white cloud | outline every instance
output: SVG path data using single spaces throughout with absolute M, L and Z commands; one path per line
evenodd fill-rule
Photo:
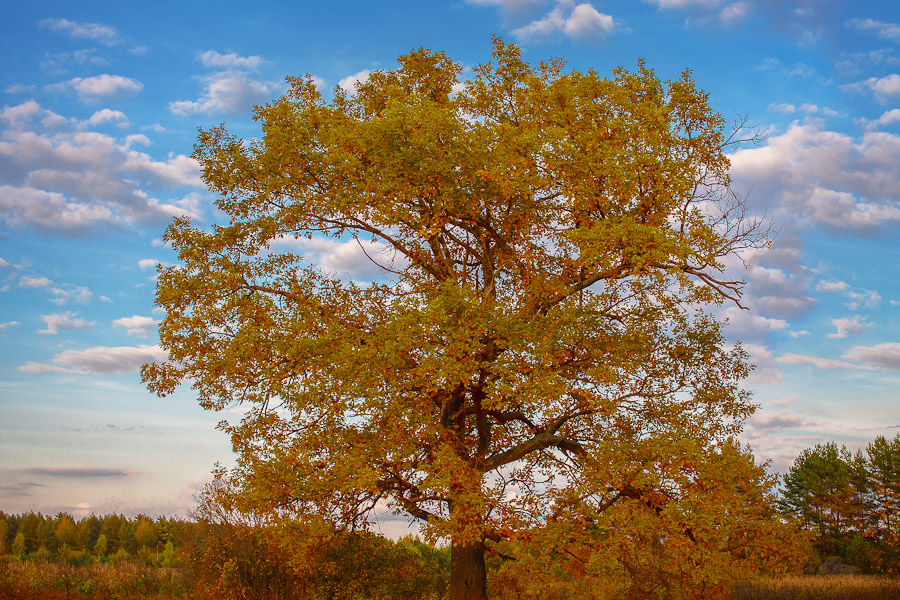
M 343 78 L 338 83 L 338 87 L 351 94 L 355 93 L 359 84 L 366 82 L 371 74 L 371 70 L 365 69 Z
M 868 365 L 872 368 L 884 370 L 896 370 L 900 369 L 900 343 L 888 342 L 878 344 L 871 346 L 856 346 L 845 352 L 842 356 L 843 359 L 861 362 Z
M 149 146 L 153 144 L 150 139 L 146 135 L 142 134 L 133 134 L 126 136 L 124 145 L 123 146 L 125 149 L 130 150 L 132 146 L 137 144 L 145 146 Z
M 20 288 L 30 289 L 46 287 L 52 284 L 52 280 L 46 277 L 40 276 L 35 277 L 29 276 L 23 276 L 18 283 Z
M 802 124 L 794 122 L 784 134 L 771 137 L 763 147 L 742 149 L 731 155 L 731 174 L 739 188 L 748 189 L 753 186 L 758 210 L 773 213 L 784 221 L 793 220 L 801 226 L 821 225 L 833 230 L 856 235 L 868 235 L 881 231 L 893 231 L 900 222 L 900 172 L 895 168 L 900 161 L 900 136 L 884 132 L 866 132 L 858 141 L 842 133 L 824 130 L 821 121 L 813 121 Z
M 876 122 L 880 125 L 888 125 L 900 122 L 900 109 L 894 108 L 889 110 L 882 114 Z
M 14 327 L 21 326 L 21 322 L 17 321 L 9 321 L 0 323 L 0 333 L 5 333 L 9 328 Z
M 315 237 L 311 239 L 301 238 L 283 238 L 277 242 L 278 246 L 289 248 L 302 254 L 305 262 L 317 266 L 323 271 L 339 275 L 347 275 L 359 281 L 372 281 L 384 276 L 384 272 L 368 258 L 393 269 L 402 268 L 401 264 L 391 264 L 396 255 L 384 244 L 379 242 L 348 240 L 344 241 L 322 237 Z
M 791 114 L 795 112 L 796 108 L 793 104 L 785 103 L 771 103 L 767 110 Z
M 851 19 L 847 24 L 861 31 L 873 31 L 877 35 L 883 39 L 894 40 L 900 41 L 900 25 L 893 23 L 878 21 L 868 18 L 864 19 Z
M 0 268 L 6 268 L 10 266 L 10 263 L 1 257 L 0 258 Z
M 865 290 L 861 292 L 857 292 L 851 291 L 847 293 L 848 297 L 852 300 L 846 305 L 852 310 L 857 310 L 863 306 L 870 308 L 876 308 L 881 305 L 882 298 L 878 292 L 873 290 Z
M 725 23 L 733 23 L 741 20 L 746 16 L 750 9 L 750 6 L 748 2 L 740 1 L 728 5 L 722 9 L 718 19 Z
M 840 292 L 849 290 L 850 286 L 844 281 L 829 281 L 819 280 L 816 285 L 816 291 L 825 292 Z
M 100 102 L 126 98 L 136 95 L 143 89 L 143 84 L 135 79 L 116 75 L 102 74 L 96 76 L 85 78 L 76 77 L 56 86 L 74 89 L 82 101 L 89 104 L 95 104 Z
M 55 372 L 85 374 L 123 374 L 137 371 L 144 364 L 151 362 L 160 362 L 167 359 L 167 352 L 159 346 L 140 345 L 131 347 L 94 347 L 83 350 L 65 350 L 52 359 L 51 364 L 30 362 L 18 367 L 19 371 L 30 373 L 46 373 Z
M 109 26 L 96 23 L 71 21 L 64 18 L 59 18 L 55 19 L 49 18 L 41 21 L 40 25 L 51 30 L 68 32 L 72 38 L 87 39 L 96 41 L 109 46 L 116 44 L 120 41 L 120 37 L 116 29 Z
M 201 97 L 196 100 L 183 100 L 170 102 L 169 107 L 170 112 L 177 115 L 225 113 L 223 114 L 248 114 L 253 106 L 265 103 L 279 89 L 279 85 L 273 82 L 267 82 L 251 79 L 244 73 L 236 71 L 225 71 L 202 78 L 205 83 L 205 88 Z
M 113 326 L 125 328 L 128 334 L 139 337 L 147 337 L 150 328 L 156 327 L 159 322 L 153 318 L 144 316 L 134 315 L 135 316 L 117 319 L 112 322 Z
M 74 202 L 69 202 L 63 194 L 27 187 L 0 186 L 0 217 L 14 228 L 20 228 L 26 225 L 30 225 L 47 230 L 61 230 L 74 234 L 79 234 L 100 224 L 120 224 L 121 222 L 108 207 Z
M 48 335 L 55 335 L 61 330 L 83 330 L 89 328 L 94 324 L 80 318 L 75 318 L 77 313 L 67 311 L 63 313 L 46 315 L 42 315 L 42 319 L 46 324 L 46 328 L 41 330 L 37 330 L 37 334 Z
M 745 343 L 741 346 L 748 354 L 749 362 L 755 366 L 747 380 L 748 383 L 761 385 L 781 383 L 783 380 L 781 370 L 775 362 L 771 350 L 760 344 Z
M 52 288 L 51 291 L 54 297 L 49 300 L 59 306 L 64 306 L 71 302 L 82 304 L 88 304 L 93 297 L 93 293 L 85 286 L 81 286 L 72 284 L 64 284 L 65 288 Z
M 852 84 L 847 84 L 846 88 L 852 90 L 870 90 L 878 101 L 884 103 L 891 102 L 900 97 L 900 75 L 896 74 L 891 74 L 881 78 L 871 77 L 863 81 Z
M 127 128 L 129 125 L 129 121 L 126 115 L 121 111 L 105 108 L 96 112 L 88 119 L 87 123 L 90 125 L 99 125 L 107 123 L 116 123 L 118 127 Z
M 792 274 L 781 268 L 775 268 L 761 265 L 759 261 L 770 259 L 767 253 L 751 261 L 746 273 L 746 282 L 747 304 L 758 312 L 760 316 L 782 319 L 794 318 L 808 312 L 818 302 L 806 293 L 807 280 L 805 271 L 796 265 L 789 265 L 796 271 Z
M 259 56 L 252 56 L 244 57 L 234 53 L 223 54 L 213 50 L 209 50 L 199 54 L 198 58 L 204 67 L 221 68 L 225 69 L 242 68 L 256 70 L 264 60 Z
M 157 264 L 160 264 L 160 261 L 153 259 L 142 259 L 138 261 L 139 268 L 143 271 L 150 269 L 155 268 Z
M 848 336 L 860 333 L 872 327 L 872 324 L 867 322 L 865 318 L 858 315 L 852 317 L 832 319 L 831 322 L 836 328 L 836 332 L 826 335 L 830 338 L 838 338 L 842 339 Z
M 527 40 L 544 38 L 561 33 L 574 38 L 587 38 L 603 35 L 611 31 L 615 25 L 613 18 L 609 15 L 601 13 L 588 3 L 576 4 L 569 0 L 559 0 L 552 11 L 540 19 L 536 20 L 529 24 L 513 30 L 513 34 L 520 39 Z
M 169 220 L 173 214 L 195 215 L 199 204 L 191 197 L 168 202 L 150 196 L 145 190 L 159 191 L 184 187 L 203 188 L 199 164 L 185 155 L 171 155 L 163 161 L 153 159 L 148 154 L 136 151 L 132 146 L 150 143 L 146 136 L 126 136 L 124 143 L 109 135 L 83 129 L 88 123 L 66 119 L 31 100 L 0 111 L 0 176 L 5 185 L 0 185 L 0 219 L 13 228 L 34 227 L 40 229 L 77 235 L 105 227 L 141 223 L 161 223 Z M 117 117 L 116 111 L 94 113 L 101 119 Z
M 824 370 L 843 369 L 856 370 L 865 369 L 865 367 L 849 362 L 813 356 L 790 353 L 777 357 L 777 361 L 785 364 L 802 365 L 811 365 Z
M 729 321 L 725 330 L 730 338 L 745 341 L 764 341 L 772 331 L 786 330 L 789 326 L 787 321 L 782 319 L 767 318 L 736 307 L 731 306 L 721 312 L 721 316 Z

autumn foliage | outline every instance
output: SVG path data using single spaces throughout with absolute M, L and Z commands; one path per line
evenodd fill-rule
M 240 457 L 234 470 L 223 474 L 234 508 L 273 526 L 295 521 L 338 532 L 365 529 L 376 510 L 389 509 L 419 521 L 428 540 L 451 540 L 450 599 L 484 599 L 487 585 L 486 556 L 538 566 L 563 551 L 573 562 L 557 566 L 583 581 L 665 596 L 668 579 L 678 574 L 677 597 L 718 597 L 729 580 L 772 567 L 787 525 L 769 516 L 767 501 L 771 483 L 733 439 L 754 407 L 740 385 L 749 368 L 742 348 L 725 345 L 720 324 L 703 309 L 708 304 L 739 301 L 742 283 L 724 275 L 723 259 L 767 241 L 729 186 L 727 150 L 734 141 L 689 74 L 664 82 L 642 63 L 604 78 L 593 72 L 567 72 L 559 59 L 529 66 L 516 47 L 495 39 L 494 61 L 477 67 L 471 81 L 459 82 L 461 67 L 441 53 L 421 49 L 400 58 L 397 70 L 378 71 L 352 93 L 338 89 L 327 101 L 309 78 L 291 78 L 287 95 L 257 111 L 263 137 L 245 142 L 219 127 L 201 132 L 195 152 L 224 220 L 208 229 L 180 218 L 165 233 L 181 263 L 160 270 L 156 303 L 167 312 L 159 333 L 170 360 L 144 368 L 144 380 L 160 395 L 190 381 L 204 407 L 218 410 L 241 403 L 246 411 L 240 424 L 224 424 Z M 359 281 L 306 260 L 300 252 L 321 242 L 358 245 L 373 263 L 374 280 Z

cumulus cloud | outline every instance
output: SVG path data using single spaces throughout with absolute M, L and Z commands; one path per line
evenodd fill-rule
M 47 373 L 98 374 L 100 375 L 132 373 L 139 370 L 142 365 L 151 362 L 160 362 L 166 360 L 167 352 L 159 346 L 141 345 L 137 346 L 111 347 L 94 347 L 83 350 L 65 350 L 52 359 L 50 363 L 29 362 L 18 367 L 19 371 L 36 374 Z
M 18 283 L 20 288 L 28 289 L 41 288 L 46 287 L 52 284 L 52 280 L 46 277 L 40 276 L 23 276 Z
M 862 19 L 856 18 L 847 22 L 848 25 L 860 31 L 867 32 L 873 32 L 880 38 L 889 40 L 900 41 L 900 24 L 890 23 L 871 19 L 871 18 Z
M 894 108 L 887 111 L 880 116 L 875 122 L 879 125 L 885 126 L 900 122 L 900 109 Z
M 82 330 L 90 328 L 93 324 L 81 318 L 76 318 L 77 313 L 66 311 L 68 312 L 46 315 L 42 315 L 42 319 L 46 325 L 46 329 L 37 330 L 37 334 L 48 335 L 55 335 L 61 330 Z
M 82 304 L 88 304 L 93 297 L 93 293 L 85 286 L 70 284 L 65 284 L 61 287 L 55 287 L 50 290 L 53 296 L 50 301 L 59 306 L 64 306 L 71 302 Z
M 731 175 L 740 188 L 753 187 L 755 198 L 762 199 L 759 209 L 777 213 L 786 220 L 795 219 L 801 226 L 820 225 L 832 230 L 855 235 L 868 235 L 880 231 L 893 231 L 900 222 L 900 172 L 895 168 L 900 160 L 900 136 L 884 132 L 865 132 L 860 140 L 841 133 L 825 130 L 821 122 L 795 123 L 783 134 L 770 137 L 767 144 L 761 147 L 740 149 L 731 155 Z
M 87 123 L 94 126 L 109 123 L 115 123 L 118 127 L 127 128 L 129 125 L 129 121 L 126 115 L 121 111 L 105 108 L 96 112 L 88 119 Z
M 140 259 L 138 263 L 139 268 L 143 271 L 154 268 L 161 262 L 155 259 Z
M 832 319 L 831 322 L 836 328 L 836 332 L 828 334 L 827 337 L 843 339 L 850 335 L 855 335 L 872 327 L 872 324 L 867 322 L 865 318 L 858 315 L 852 317 Z
M 147 337 L 150 329 L 156 327 L 159 322 L 153 318 L 139 315 L 117 319 L 112 322 L 114 326 L 125 328 L 128 334 L 138 337 Z
M 21 326 L 21 322 L 17 321 L 9 321 L 0 323 L 0 333 L 5 333 L 9 328 L 14 327 Z
M 103 74 L 86 78 L 76 77 L 59 84 L 54 84 L 53 89 L 73 89 L 82 101 L 88 104 L 94 104 L 107 101 L 120 100 L 137 95 L 143 88 L 143 84 L 135 79 L 116 75 Z
M 750 4 L 747 2 L 739 1 L 728 5 L 723 8 L 719 15 L 720 20 L 725 23 L 730 23 L 742 20 L 746 17 L 750 9 Z
M 761 385 L 782 383 L 783 379 L 781 371 L 779 367 L 774 360 L 771 350 L 760 344 L 747 343 L 742 345 L 743 349 L 748 353 L 749 362 L 755 366 L 747 380 L 748 383 Z
M 264 60 L 259 56 L 250 56 L 244 57 L 234 53 L 223 54 L 213 50 L 209 50 L 199 54 L 198 58 L 205 67 L 228 69 L 244 68 L 253 70 L 257 69 Z
M 366 82 L 371 74 L 371 70 L 365 69 L 343 78 L 338 83 L 338 87 L 351 94 L 355 93 L 359 84 Z
M 858 91 L 871 91 L 879 102 L 886 103 L 893 102 L 900 97 L 900 75 L 896 74 L 891 74 L 881 78 L 871 77 L 863 81 L 846 85 L 845 88 Z
M 542 39 L 560 34 L 575 38 L 587 38 L 603 36 L 613 30 L 615 26 L 614 19 L 609 15 L 599 12 L 589 3 L 576 4 L 569 0 L 559 0 L 551 12 L 543 17 L 528 24 L 513 30 L 513 35 L 522 40 Z
M 49 18 L 43 20 L 38 24 L 53 31 L 67 32 L 73 38 L 93 40 L 108 46 L 114 45 L 120 42 L 121 38 L 118 32 L 115 28 L 105 25 L 97 23 L 72 21 L 64 18 Z
M 266 103 L 279 88 L 278 83 L 261 81 L 249 78 L 246 74 L 238 71 L 224 71 L 200 78 L 205 84 L 203 94 L 196 100 L 180 100 L 169 103 L 169 111 L 176 115 L 205 114 L 247 114 L 254 106 Z
M 863 363 L 869 367 L 874 369 L 887 370 L 900 370 L 900 343 L 889 342 L 868 346 L 855 346 L 844 353 L 841 357 L 847 360 Z
M 877 291 L 871 290 L 863 290 L 862 292 L 850 291 L 847 294 L 851 301 L 847 303 L 847 307 L 854 311 L 864 306 L 868 308 L 877 308 L 882 303 L 882 297 Z
M 751 260 L 746 272 L 747 290 L 747 303 L 762 316 L 786 319 L 797 317 L 809 312 L 816 304 L 816 300 L 806 294 L 807 280 L 806 271 L 797 264 L 791 265 L 787 268 L 775 268 L 761 263 L 769 258 L 765 254 Z M 789 272 L 791 268 L 795 273 Z
M 276 246 L 300 253 L 306 262 L 317 266 L 324 272 L 351 277 L 359 281 L 372 281 L 383 277 L 384 273 L 377 265 L 381 265 L 395 269 L 403 267 L 393 262 L 397 257 L 384 243 L 370 241 L 340 240 L 322 237 L 315 237 L 311 239 L 283 238 L 277 241 Z
M 44 230 L 77 235 L 105 227 L 142 223 L 161 223 L 169 220 L 174 213 L 196 216 L 197 203 L 195 198 L 166 201 L 151 197 L 148 193 L 188 187 L 203 188 L 199 164 L 188 156 L 170 154 L 165 161 L 153 159 L 133 146 L 150 143 L 146 136 L 128 136 L 122 141 L 113 136 L 83 129 L 91 123 L 67 119 L 30 101 L 0 110 L 0 210 L 0 218 L 13 228 L 33 227 Z M 94 121 L 121 120 L 119 112 L 104 108 L 93 115 Z
M 816 291 L 825 292 L 841 292 L 849 290 L 850 286 L 846 282 L 838 280 L 836 281 L 829 281 L 819 280 L 816 285 Z
M 722 311 L 721 316 L 728 321 L 726 331 L 730 338 L 745 341 L 753 341 L 762 342 L 766 340 L 771 332 L 788 329 L 789 325 L 787 321 L 783 319 L 767 318 L 736 307 L 732 306 Z
M 786 113 L 790 114 L 795 112 L 796 108 L 793 104 L 785 103 L 771 103 L 768 108 L 768 110 L 777 112 Z

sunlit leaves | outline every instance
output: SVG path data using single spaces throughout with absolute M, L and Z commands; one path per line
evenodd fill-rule
M 566 72 L 558 59 L 533 67 L 522 60 L 519 48 L 495 40 L 494 62 L 479 66 L 472 81 L 458 82 L 461 69 L 443 54 L 422 49 L 400 58 L 397 70 L 376 72 L 352 94 L 340 90 L 327 102 L 308 78 L 293 78 L 287 95 L 257 111 L 264 137 L 247 143 L 220 127 L 201 132 L 195 154 L 228 222 L 205 230 L 181 219 L 166 233 L 182 262 L 160 272 L 157 301 L 168 313 L 159 332 L 170 361 L 144 370 L 149 387 L 162 394 L 187 380 L 208 409 L 242 405 L 242 422 L 225 425 L 240 459 L 232 476 L 241 491 L 235 502 L 258 514 L 316 516 L 345 527 L 363 527 L 375 508 L 390 508 L 424 522 L 427 535 L 478 544 L 542 525 L 567 502 L 600 515 L 630 495 L 690 495 L 694 482 L 665 458 L 689 453 L 694 465 L 718 451 L 753 408 L 738 385 L 748 370 L 741 349 L 725 349 L 718 323 L 703 313 L 703 304 L 739 298 L 742 283 L 721 276 L 722 258 L 763 240 L 729 189 L 723 122 L 688 76 L 664 82 L 641 62 L 633 73 L 619 68 L 610 80 L 592 72 Z M 375 282 L 350 281 L 293 252 L 297 239 L 322 236 L 346 242 L 375 240 L 385 252 L 369 256 L 381 273 Z

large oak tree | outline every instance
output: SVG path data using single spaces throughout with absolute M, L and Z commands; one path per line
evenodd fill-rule
M 420 50 L 400 58 L 397 70 L 375 72 L 351 94 L 337 88 L 331 101 L 322 96 L 310 78 L 291 78 L 287 95 L 257 111 L 262 139 L 242 141 L 221 127 L 201 131 L 195 153 L 225 221 L 206 229 L 178 218 L 164 236 L 179 254 L 180 265 L 161 268 L 156 301 L 167 312 L 159 333 L 169 361 L 144 367 L 144 380 L 161 395 L 188 381 L 208 410 L 243 404 L 242 422 L 227 426 L 239 459 L 229 478 L 239 487 L 241 508 L 273 518 L 324 519 L 337 527 L 365 527 L 376 510 L 390 509 L 419 521 L 427 535 L 452 541 L 450 598 L 484 598 L 486 546 L 571 514 L 601 515 L 611 507 L 632 503 L 655 511 L 691 488 L 697 457 L 719 453 L 753 408 L 738 384 L 748 371 L 743 350 L 724 345 L 718 322 L 703 311 L 704 305 L 740 300 L 741 283 L 723 276 L 723 259 L 765 241 L 730 189 L 723 120 L 688 75 L 664 82 L 640 62 L 635 72 L 619 69 L 610 80 L 592 72 L 566 72 L 560 60 L 527 65 L 516 47 L 495 39 L 493 62 L 477 67 L 473 79 L 460 83 L 461 68 L 442 53 Z M 305 260 L 299 252 L 324 238 L 359 245 L 380 273 L 373 281 L 358 281 Z

